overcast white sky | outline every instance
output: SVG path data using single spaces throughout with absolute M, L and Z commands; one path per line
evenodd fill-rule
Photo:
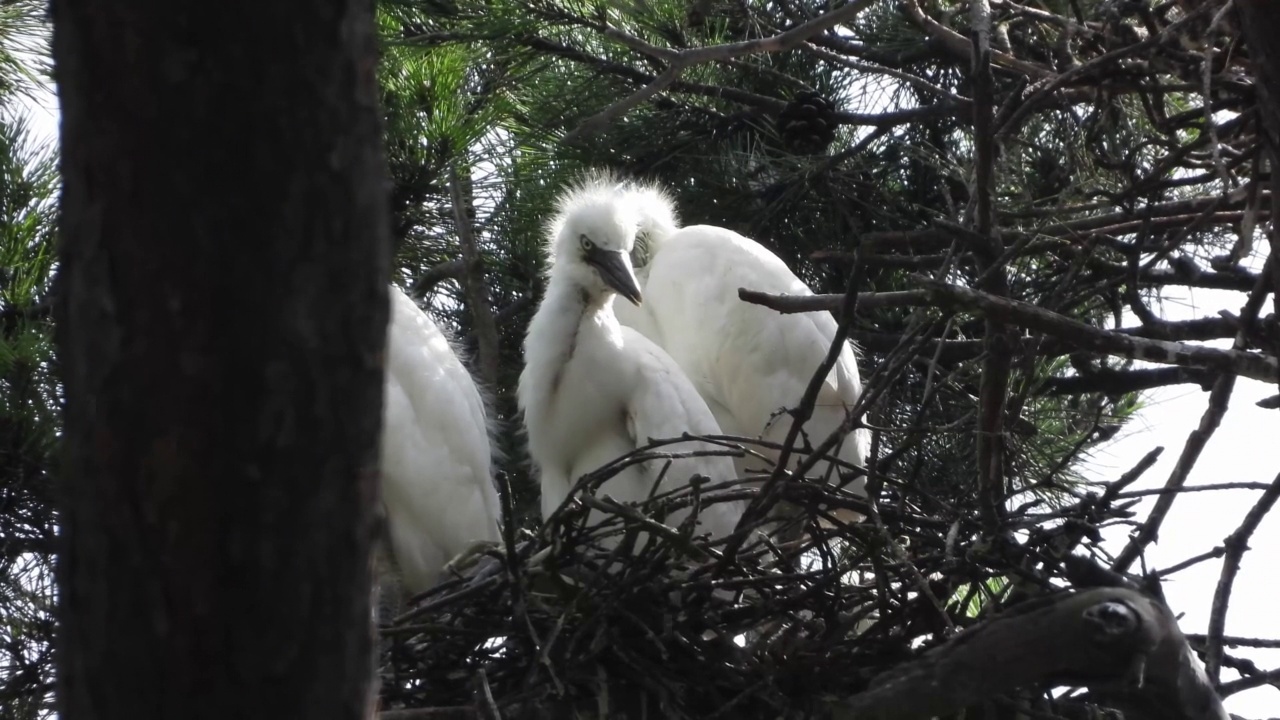
M 1280 472 L 1280 411 L 1260 409 L 1255 403 L 1280 391 L 1276 386 L 1240 377 L 1236 384 L 1228 411 L 1186 482 L 1190 486 L 1229 482 L 1271 482 Z M 1189 433 L 1196 428 L 1207 405 L 1208 394 L 1195 385 L 1182 385 L 1150 392 L 1145 407 L 1116 440 L 1097 453 L 1089 468 L 1094 479 L 1113 480 L 1137 463 L 1153 447 L 1166 448 L 1158 462 L 1133 488 L 1160 488 L 1167 480 Z M 1194 493 L 1179 497 L 1165 521 L 1158 543 L 1147 552 L 1149 568 L 1165 568 L 1220 546 L 1259 497 L 1260 492 L 1235 490 Z M 1277 593 L 1280 589 L 1280 518 L 1278 509 L 1265 519 L 1252 538 L 1234 586 L 1226 626 L 1227 635 L 1280 639 L 1280 615 L 1277 611 Z M 1182 615 L 1180 625 L 1186 633 L 1205 633 L 1222 562 L 1212 559 L 1174 575 L 1163 586 L 1172 610 Z M 1188 291 L 1182 303 L 1165 303 L 1165 316 L 1174 320 L 1216 315 L 1222 309 L 1238 314 L 1244 299 L 1240 293 L 1198 289 Z M 1269 718 L 1280 714 L 1280 690 L 1266 686 L 1232 696 L 1226 702 L 1227 711 L 1249 718 Z M 1280 666 L 1280 650 L 1228 649 L 1229 654 L 1253 659 L 1263 670 Z M 1107 534 L 1113 552 L 1120 551 L 1129 529 L 1115 528 Z M 1150 507 L 1152 499 L 1138 507 L 1140 519 Z M 1223 670 L 1223 680 L 1237 678 L 1235 671 Z
M 1254 403 L 1279 391 L 1277 387 L 1242 378 L 1238 380 L 1229 411 L 1187 481 L 1190 486 L 1233 481 L 1271 482 L 1280 471 L 1280 411 L 1259 409 Z M 1191 430 L 1195 428 L 1207 404 L 1207 394 L 1192 384 L 1150 392 L 1146 407 L 1112 443 L 1096 454 L 1088 469 L 1095 480 L 1114 480 L 1156 445 L 1166 447 L 1161 459 L 1133 489 L 1163 486 Z M 1184 495 L 1175 502 L 1158 543 L 1147 552 L 1150 568 L 1165 568 L 1221 545 L 1260 494 L 1253 491 L 1218 491 Z M 1280 580 L 1280 518 L 1273 512 L 1255 534 L 1235 584 L 1226 627 L 1227 635 L 1280 639 L 1280 613 L 1276 609 Z M 1165 583 L 1165 593 L 1174 611 L 1182 614 L 1181 627 L 1186 633 L 1204 633 L 1222 562 L 1214 559 L 1177 574 Z M 1238 313 L 1243 299 L 1240 293 L 1191 289 L 1181 301 L 1165 303 L 1164 312 L 1170 320 L 1216 315 L 1220 309 Z M 1268 685 L 1233 696 L 1226 701 L 1227 711 L 1256 720 L 1280 715 L 1280 689 Z M 34 131 L 40 137 L 53 141 L 57 134 L 57 99 L 46 93 L 28 108 Z M 1280 666 L 1280 650 L 1228 649 L 1231 654 L 1254 659 L 1262 670 Z M 1118 552 L 1129 529 L 1118 526 L 1109 533 L 1111 551 Z M 1223 679 L 1235 679 L 1235 671 L 1224 670 Z M 1138 508 L 1142 518 L 1150 500 Z

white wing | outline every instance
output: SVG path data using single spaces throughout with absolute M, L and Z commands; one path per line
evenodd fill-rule
M 384 403 L 384 427 L 382 439 L 382 490 L 392 550 L 410 592 L 420 592 L 434 584 L 445 563 L 477 540 L 497 540 L 500 511 L 491 473 L 491 450 L 483 400 L 475 383 L 444 334 L 402 291 L 392 286 Z
M 791 426 L 789 416 L 776 414 L 783 408 L 795 408 L 836 333 L 837 325 L 830 313 L 783 314 L 739 300 L 736 292 L 742 287 L 765 292 L 807 295 L 812 293 L 779 258 L 755 242 L 724 228 L 691 225 L 670 236 L 648 268 L 648 280 L 643 289 L 648 315 L 654 329 L 648 329 L 687 373 L 708 404 L 725 408 L 741 433 L 781 441 Z M 847 345 L 821 388 L 815 413 L 806 428 L 812 443 L 818 444 L 843 421 L 845 410 L 857 402 L 861 389 L 854 353 Z M 846 439 L 840 453 L 842 459 L 861 465 L 865 452 L 862 433 Z
M 623 339 L 629 355 L 637 361 L 637 373 L 627 408 L 629 428 L 636 446 L 644 445 L 651 439 L 678 437 L 685 432 L 697 435 L 721 435 L 721 430 L 707 405 L 681 369 L 670 356 L 650 340 L 631 328 L 623 328 Z M 683 485 L 696 473 L 718 482 L 737 477 L 732 459 L 724 456 L 702 456 L 675 460 L 663 480 L 663 489 Z M 701 528 L 719 537 L 732 531 L 743 510 L 741 503 L 718 503 L 705 509 L 699 518 Z M 719 448 L 707 443 L 690 441 L 669 446 L 672 451 L 710 450 Z M 648 470 L 655 475 L 662 467 L 662 462 L 653 462 Z M 677 523 L 683 516 L 673 516 L 672 520 Z

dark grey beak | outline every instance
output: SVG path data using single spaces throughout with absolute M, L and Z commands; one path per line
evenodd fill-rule
M 642 295 L 633 272 L 629 266 L 626 256 L 620 252 L 603 250 L 598 247 L 593 247 L 585 252 L 585 261 L 595 268 L 607 284 L 625 298 L 637 306 L 642 303 Z

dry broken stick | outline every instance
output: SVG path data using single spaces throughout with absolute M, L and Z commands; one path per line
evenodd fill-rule
M 1131 718 L 1181 720 L 1227 720 L 1228 716 L 1167 606 L 1139 592 L 1123 588 L 1103 588 L 1063 594 L 1028 602 L 960 634 L 916 660 L 877 677 L 869 690 L 832 704 L 832 717 L 838 720 L 919 720 L 952 712 L 1021 688 L 1060 684 L 1087 686 L 1110 703 L 1123 706 Z

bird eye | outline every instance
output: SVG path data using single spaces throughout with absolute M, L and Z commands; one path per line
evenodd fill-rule
M 595 245 L 591 239 L 584 234 L 580 236 L 580 244 L 583 250 L 589 251 L 595 247 Z

